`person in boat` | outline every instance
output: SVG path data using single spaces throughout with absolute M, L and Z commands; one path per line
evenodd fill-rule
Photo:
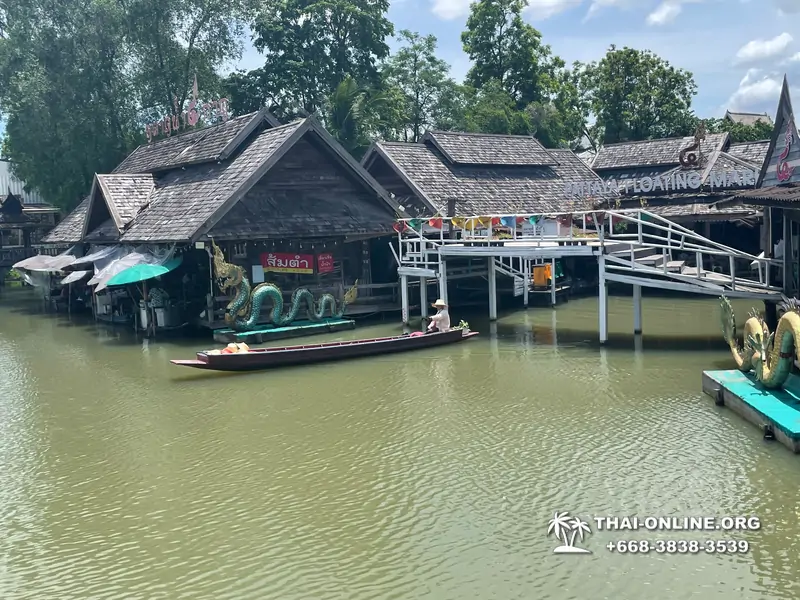
M 448 310 L 448 306 L 443 299 L 439 299 L 434 304 L 433 302 L 432 307 L 437 309 L 437 313 L 430 318 L 430 322 L 427 329 L 427 332 L 433 332 L 436 330 L 443 332 L 450 330 L 450 318 Z

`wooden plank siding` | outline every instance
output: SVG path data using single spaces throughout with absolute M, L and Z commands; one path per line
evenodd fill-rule
M 327 152 L 321 151 L 312 133 L 295 144 L 267 174 L 248 191 L 245 195 L 212 229 L 208 235 L 217 239 L 304 239 L 354 235 L 391 235 L 394 218 L 381 198 L 360 184 Z

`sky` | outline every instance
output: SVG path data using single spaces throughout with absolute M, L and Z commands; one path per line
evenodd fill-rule
M 693 105 L 696 114 L 703 118 L 724 116 L 725 110 L 767 113 L 774 117 L 784 73 L 788 76 L 794 100 L 800 96 L 800 0 L 530 0 L 524 18 L 542 33 L 543 41 L 568 63 L 601 59 L 611 44 L 652 51 L 676 66 L 693 73 L 698 89 Z M 389 16 L 397 31 L 407 29 L 438 37 L 438 56 L 450 63 L 453 77 L 461 81 L 470 65 L 461 47 L 460 35 L 465 26 L 470 0 L 392 0 Z M 232 66 L 247 70 L 261 66 L 263 62 L 257 51 L 248 42 L 240 61 Z M 394 50 L 398 44 L 393 40 L 390 44 Z

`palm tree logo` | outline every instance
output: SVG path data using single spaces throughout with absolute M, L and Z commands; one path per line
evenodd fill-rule
M 585 534 L 589 536 L 592 532 L 588 523 L 577 517 L 570 516 L 568 511 L 560 512 L 556 512 L 550 521 L 547 533 L 548 537 L 552 535 L 563 544 L 554 549 L 553 553 L 568 553 L 591 554 L 591 551 L 575 546 L 575 540 L 577 536 L 582 543 Z

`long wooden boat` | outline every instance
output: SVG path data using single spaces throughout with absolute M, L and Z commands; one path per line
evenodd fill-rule
M 228 354 L 211 354 L 207 352 L 198 352 L 196 360 L 171 360 L 171 364 L 201 369 L 224 371 L 249 371 L 296 365 L 363 357 L 422 349 L 459 342 L 478 335 L 479 333 L 458 329 L 445 332 L 439 332 L 420 335 L 408 334 L 397 336 L 290 346 L 252 349 L 248 352 Z

